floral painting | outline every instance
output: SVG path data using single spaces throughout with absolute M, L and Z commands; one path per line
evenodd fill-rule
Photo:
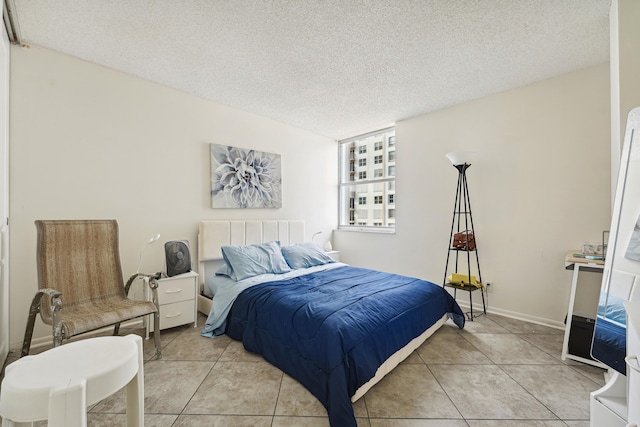
M 211 182 L 212 208 L 282 208 L 281 189 L 281 155 L 229 146 L 215 144 L 211 144 Z

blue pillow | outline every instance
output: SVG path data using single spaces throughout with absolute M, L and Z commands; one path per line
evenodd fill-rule
M 288 265 L 293 269 L 306 268 L 325 264 L 335 262 L 332 258 L 325 253 L 317 244 L 311 242 L 305 243 L 282 247 L 282 253 Z
M 220 275 L 227 276 L 231 277 L 233 273 L 233 270 L 228 266 L 226 262 L 224 263 L 223 263 L 221 267 L 216 270 L 215 275 Z
M 231 277 L 237 281 L 262 274 L 271 273 L 276 274 L 285 273 L 291 271 L 281 252 L 280 245 L 276 240 L 268 243 L 244 246 L 224 246 L 221 248 L 224 260 L 232 271 Z

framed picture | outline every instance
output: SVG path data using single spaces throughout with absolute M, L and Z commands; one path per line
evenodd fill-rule
M 212 208 L 282 208 L 281 169 L 281 155 L 236 147 L 216 144 L 210 144 L 211 162 L 211 186 Z

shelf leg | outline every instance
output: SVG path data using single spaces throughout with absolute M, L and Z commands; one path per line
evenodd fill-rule
M 578 264 L 574 264 L 574 271 L 573 271 L 568 310 L 562 349 L 561 359 L 566 360 L 568 353 L 568 344 L 572 323 L 573 311 L 575 303 L 575 296 L 577 288 L 577 284 L 579 273 L 580 266 Z

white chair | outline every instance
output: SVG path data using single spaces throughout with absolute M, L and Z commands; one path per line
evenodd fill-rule
M 0 390 L 0 415 L 3 419 L 2 426 L 6 427 L 48 419 L 49 427 L 81 427 L 87 425 L 87 407 L 102 400 L 126 386 L 127 399 L 127 426 L 143 427 L 144 423 L 144 380 L 142 338 L 137 335 L 128 335 L 124 337 L 117 336 L 99 337 L 82 340 L 57 347 L 36 355 L 26 356 L 7 366 Z

